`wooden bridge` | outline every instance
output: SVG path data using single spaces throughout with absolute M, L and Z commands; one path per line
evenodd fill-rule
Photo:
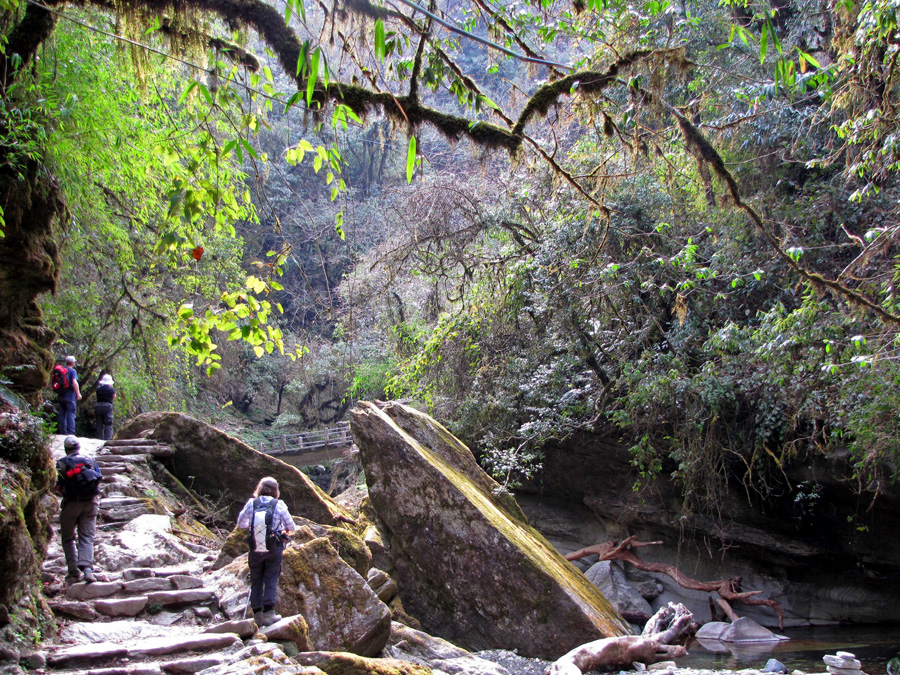
M 309 454 L 338 453 L 348 448 L 352 444 L 349 422 L 342 422 L 335 427 L 318 431 L 313 431 L 275 437 L 258 444 L 258 451 L 274 456 L 293 456 Z

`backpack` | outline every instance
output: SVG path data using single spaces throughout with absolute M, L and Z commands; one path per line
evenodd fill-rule
M 102 475 L 96 468 L 92 459 L 76 454 L 67 456 L 61 459 L 57 464 L 58 480 L 65 498 L 72 501 L 88 501 L 99 493 L 99 485 Z
M 260 552 L 274 551 L 282 547 L 281 537 L 273 529 L 274 513 L 278 500 L 273 498 L 264 504 L 261 499 L 257 498 L 253 500 L 249 531 L 249 542 L 251 551 Z
M 61 365 L 55 365 L 52 371 L 50 380 L 52 389 L 55 391 L 60 392 L 69 388 L 70 386 L 68 368 Z

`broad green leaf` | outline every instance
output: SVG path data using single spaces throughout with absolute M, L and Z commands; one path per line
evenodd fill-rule
M 406 175 L 408 184 L 411 183 L 415 167 L 417 151 L 417 143 L 415 135 L 411 135 L 409 142 L 406 166 Z
M 386 54 L 385 45 L 385 29 L 383 19 L 377 19 L 375 26 L 375 43 L 374 48 L 376 59 L 384 60 Z
M 307 105 L 311 105 L 315 86 L 318 75 L 318 71 L 320 55 L 320 49 L 316 48 L 312 54 L 310 64 L 310 70 L 307 82 L 306 96 L 307 100 Z

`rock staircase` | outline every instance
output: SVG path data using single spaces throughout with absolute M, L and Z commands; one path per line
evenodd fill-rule
M 45 594 L 61 628 L 58 641 L 47 649 L 21 655 L 20 663 L 29 668 L 94 675 L 148 675 L 201 672 L 205 675 L 236 673 L 310 672 L 287 657 L 288 652 L 297 653 L 295 624 L 303 617 L 290 617 L 260 630 L 253 619 L 230 620 L 220 610 L 216 589 L 208 587 L 203 578 L 217 556 L 209 538 L 187 523 L 183 529 L 172 525 L 186 511 L 175 496 L 154 480 L 155 462 L 173 455 L 173 447 L 148 439 L 108 441 L 93 454 L 104 473 L 95 547 L 95 583 L 65 584 L 66 567 L 57 529 L 42 570 Z M 85 442 L 82 454 L 91 454 Z

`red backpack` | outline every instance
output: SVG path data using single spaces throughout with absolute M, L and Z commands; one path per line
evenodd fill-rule
M 51 386 L 54 391 L 60 392 L 70 387 L 68 370 L 65 366 L 59 365 L 55 365 L 51 373 Z

